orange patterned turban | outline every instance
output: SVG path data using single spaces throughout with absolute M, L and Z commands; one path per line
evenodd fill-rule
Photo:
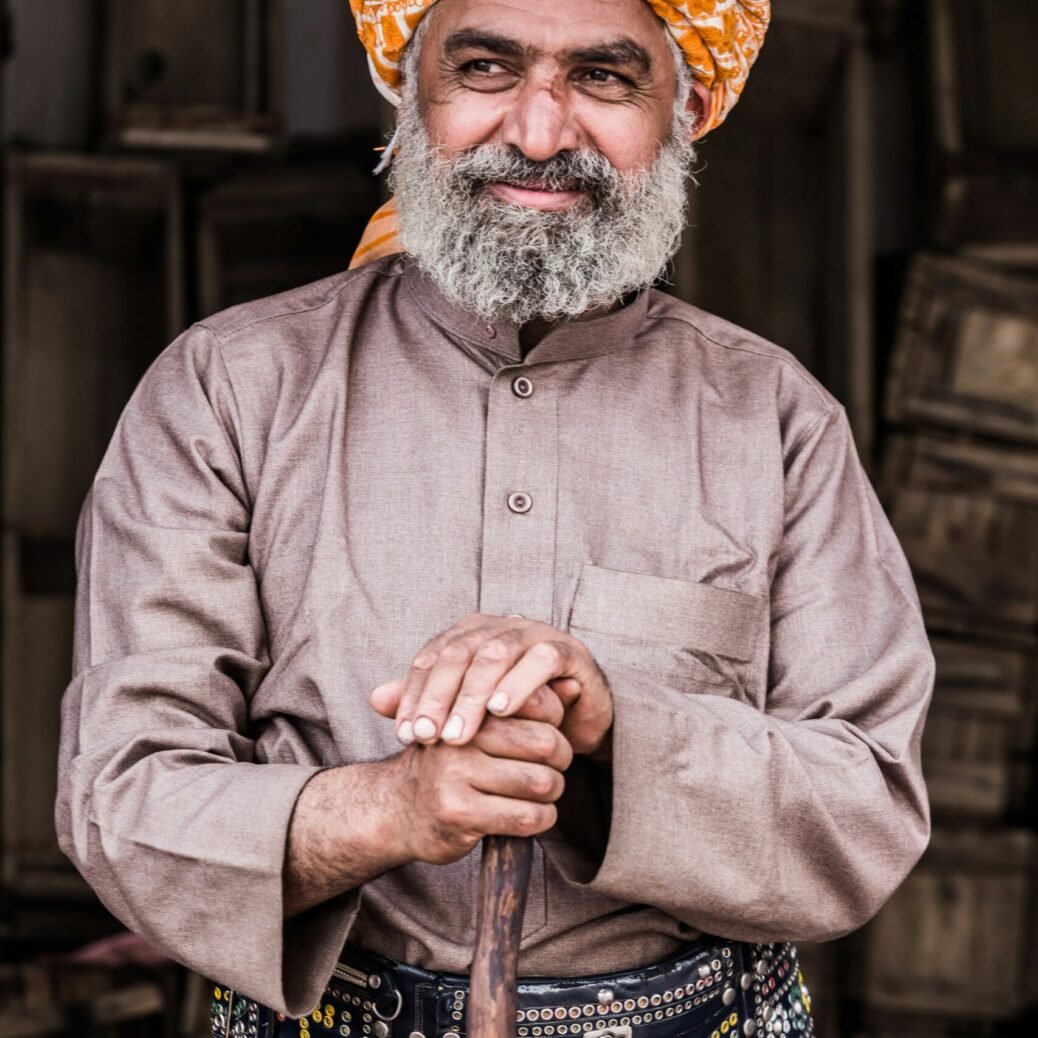
M 771 0 L 646 0 L 662 21 L 682 51 L 696 79 L 710 90 L 713 100 L 710 122 L 698 128 L 697 137 L 720 125 L 738 99 L 761 48 L 770 19 Z M 437 0 L 350 0 L 359 36 L 365 48 L 373 80 L 380 93 L 395 105 L 399 103 L 400 64 L 407 44 L 421 20 Z M 398 250 L 395 206 L 390 202 L 376 213 L 350 266 L 357 266 Z
M 684 54 L 696 78 L 710 89 L 714 102 L 710 124 L 700 129 L 700 135 L 719 125 L 737 101 L 762 44 L 770 19 L 770 0 L 646 0 L 661 19 Z M 350 0 L 360 39 L 364 45 L 375 85 L 389 101 L 399 103 L 398 89 L 403 51 L 422 18 L 437 0 Z

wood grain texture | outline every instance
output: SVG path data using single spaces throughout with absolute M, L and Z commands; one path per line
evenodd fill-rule
M 471 975 L 471 985 L 467 1027 L 468 1038 L 514 1038 L 516 1026 L 517 995 L 516 984 L 520 938 L 533 854 L 533 841 L 528 838 L 489 836 L 484 839 L 476 938 Z

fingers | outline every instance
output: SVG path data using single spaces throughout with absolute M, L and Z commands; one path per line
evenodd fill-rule
M 501 719 L 490 717 L 485 722 L 473 742 L 476 747 L 490 757 L 541 764 L 560 772 L 567 770 L 573 760 L 573 750 L 568 740 L 555 726 L 542 722 L 519 718 Z
M 517 618 L 485 616 L 475 613 L 432 641 L 415 657 L 405 681 L 404 690 L 396 716 L 398 736 L 403 741 L 433 742 L 440 738 L 459 745 L 469 741 L 479 727 L 494 685 L 522 652 L 530 638 L 523 628 L 535 625 Z
M 404 684 L 403 679 L 397 679 L 379 686 L 370 693 L 369 700 L 374 710 L 382 716 L 391 719 L 395 717 L 402 696 Z
M 563 794 L 565 781 L 561 772 L 544 764 L 501 757 L 486 756 L 472 780 L 473 788 L 483 793 L 541 804 L 553 803 Z
M 565 708 L 560 697 L 551 686 L 540 686 L 512 716 L 542 722 L 557 727 L 561 726 L 565 713 Z

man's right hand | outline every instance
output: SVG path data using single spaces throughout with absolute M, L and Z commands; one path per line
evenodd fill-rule
M 574 757 L 570 745 L 558 728 L 565 710 L 553 690 L 543 686 L 517 715 L 505 719 L 487 715 L 473 740 L 460 747 L 441 742 L 428 745 L 413 743 L 391 762 L 398 773 L 399 832 L 405 836 L 408 858 L 436 864 L 448 864 L 465 856 L 487 834 L 533 836 L 554 826 L 557 814 L 554 804 L 564 792 L 564 773 Z M 372 695 L 373 706 L 386 717 L 394 717 L 399 698 L 391 686 L 383 686 Z
M 284 869 L 284 915 L 291 916 L 355 888 L 389 870 L 416 860 L 444 864 L 463 858 L 485 834 L 532 836 L 551 828 L 556 818 L 554 803 L 563 792 L 563 775 L 574 754 L 558 727 L 565 711 L 553 690 L 543 685 L 513 717 L 486 717 L 474 740 L 460 747 L 442 742 L 412 745 L 388 760 L 330 768 L 317 773 L 304 787 L 297 800 L 289 828 Z M 395 681 L 372 692 L 372 706 L 385 717 L 394 718 L 403 684 Z

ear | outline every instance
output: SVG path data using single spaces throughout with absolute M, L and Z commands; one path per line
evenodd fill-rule
M 688 111 L 695 115 L 695 130 L 691 140 L 698 139 L 710 123 L 712 118 L 714 105 L 714 96 L 709 87 L 698 80 L 693 80 L 692 87 L 692 92 L 689 97 L 687 105 Z

